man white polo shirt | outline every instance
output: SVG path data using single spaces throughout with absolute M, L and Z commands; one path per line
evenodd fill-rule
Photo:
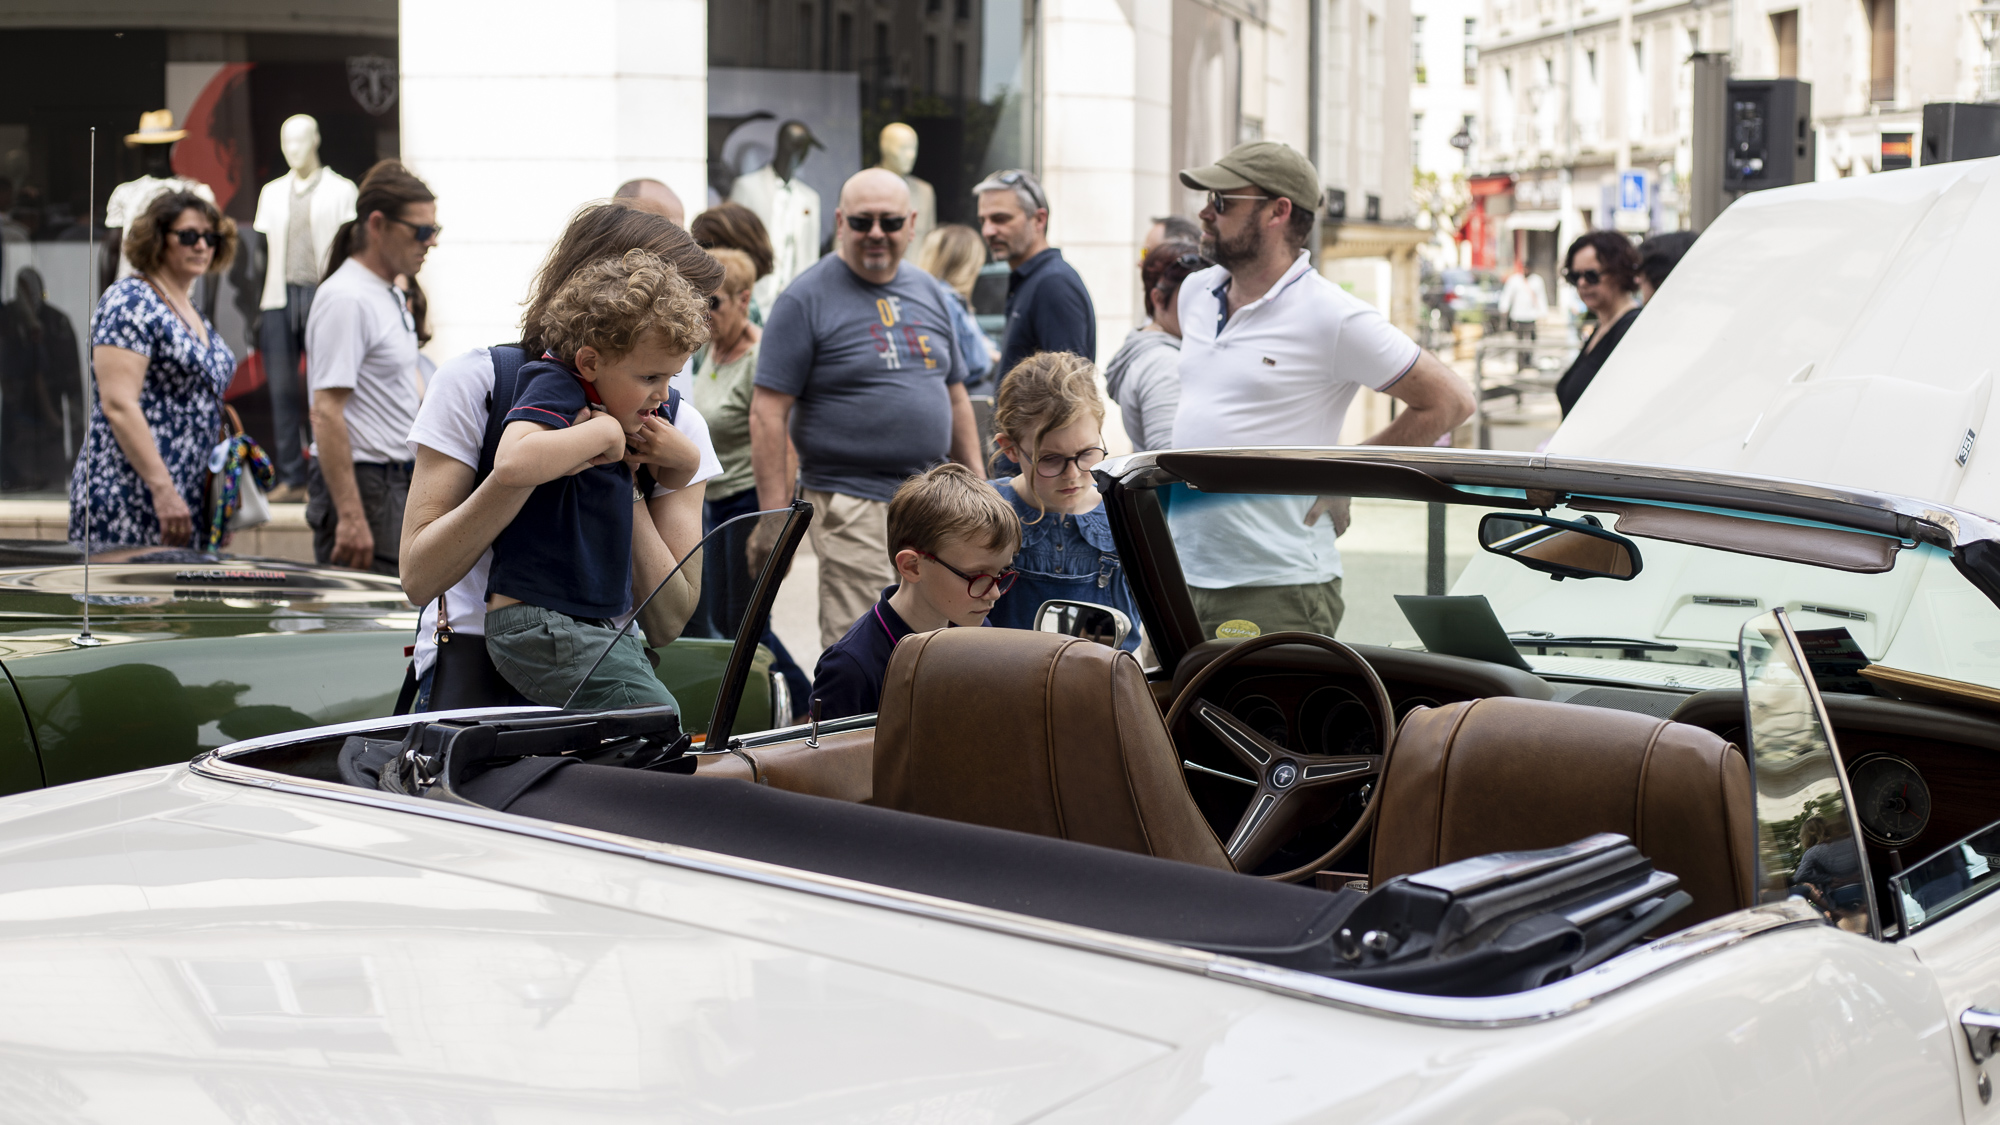
M 1177 299 L 1183 336 L 1179 368 L 1183 390 L 1172 436 L 1174 449 L 1336 445 L 1349 406 L 1361 386 L 1384 391 L 1413 368 L 1422 350 L 1372 307 L 1315 272 L 1302 249 L 1291 267 L 1268 292 L 1225 318 L 1229 271 L 1219 265 L 1186 277 Z M 1331 516 L 1308 519 L 1314 496 L 1218 496 L 1178 488 L 1169 509 L 1170 530 L 1205 633 L 1241 637 L 1293 627 L 1332 635 L 1344 608 L 1339 591 L 1342 570 Z

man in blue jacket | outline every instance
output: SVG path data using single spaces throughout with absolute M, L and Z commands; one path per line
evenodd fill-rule
M 1038 351 L 1070 352 L 1096 362 L 1095 310 L 1081 277 L 1047 241 L 1048 202 L 1038 181 L 1029 171 L 1011 170 L 995 174 L 974 187 L 982 233 L 994 258 L 1011 264 L 1005 323 L 995 389 L 1017 363 Z

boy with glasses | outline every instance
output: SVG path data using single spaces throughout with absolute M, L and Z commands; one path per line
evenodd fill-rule
M 974 187 L 982 233 L 995 260 L 1011 264 L 1005 324 L 995 387 L 1019 362 L 1038 352 L 1068 352 L 1094 362 L 1096 358 L 1094 305 L 1080 276 L 1047 241 L 1049 203 L 1038 180 L 1028 171 L 1010 170 L 995 174 Z
M 786 438 L 797 451 L 797 482 L 817 511 L 808 531 L 818 561 L 821 644 L 831 645 L 874 603 L 881 586 L 892 581 L 885 520 L 888 504 L 901 482 L 950 456 L 966 466 L 978 465 L 980 448 L 964 383 L 967 368 L 957 349 L 949 292 L 903 257 L 915 230 L 908 188 L 896 173 L 870 168 L 849 178 L 836 211 L 836 253 L 810 266 L 787 286 L 768 312 L 756 366 L 750 408 L 751 461 L 759 508 L 783 507 L 795 494 Z M 767 521 L 752 532 L 747 550 L 750 573 L 758 573 L 775 540 L 778 521 Z
M 826 720 L 877 711 L 886 666 L 896 644 L 906 635 L 954 626 L 980 626 L 1017 577 L 1011 565 L 1021 540 L 1020 519 L 998 492 L 961 465 L 943 465 L 905 481 L 886 509 L 887 554 L 898 580 L 823 653 L 815 670 L 813 694 Z

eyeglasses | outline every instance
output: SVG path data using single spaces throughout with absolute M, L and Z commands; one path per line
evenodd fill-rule
M 712 312 L 719 310 L 722 303 L 722 297 L 712 294 L 706 298 L 709 311 Z
M 211 250 L 220 246 L 223 237 L 217 232 L 212 230 L 197 230 L 189 228 L 171 231 L 180 246 L 190 248 L 200 243 L 205 243 Z
M 1065 475 L 1069 464 L 1074 463 L 1080 471 L 1087 472 L 1107 457 L 1106 451 L 1100 447 L 1090 447 L 1072 456 L 1066 457 L 1056 454 L 1047 454 L 1036 458 L 1035 467 L 1038 476 L 1051 479 Z
M 1603 279 L 1603 273 L 1598 270 L 1566 270 L 1564 276 L 1567 281 L 1574 286 L 1585 284 L 1595 285 L 1600 283 Z
M 398 218 L 391 218 L 391 221 L 404 225 L 410 228 L 417 242 L 422 243 L 428 243 L 442 234 L 443 229 L 441 225 L 433 223 L 421 224 Z
M 908 219 L 906 215 L 850 215 L 845 217 L 848 228 L 854 232 L 866 234 L 878 223 L 884 233 L 894 233 L 902 230 Z
M 1010 170 L 994 176 L 993 181 L 1007 186 L 1025 189 L 1033 199 L 1038 209 L 1048 210 L 1048 203 L 1039 185 L 1028 173 L 1018 170 Z
M 999 575 L 965 573 L 930 552 L 917 550 L 917 554 L 939 564 L 968 583 L 968 596 L 977 599 L 1006 594 L 1020 575 L 1012 568 L 1005 568 Z
M 1215 264 L 1212 260 L 1201 254 L 1186 254 L 1177 258 L 1173 264 L 1176 269 L 1184 270 L 1191 273 L 1210 268 Z
M 1277 197 L 1264 195 L 1228 194 L 1211 191 L 1207 193 L 1208 206 L 1219 216 L 1227 213 L 1228 205 L 1227 200 L 1249 200 L 1261 202 L 1272 202 Z

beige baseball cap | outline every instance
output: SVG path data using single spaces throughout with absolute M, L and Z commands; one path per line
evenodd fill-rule
M 1229 192 L 1251 186 L 1290 200 L 1298 207 L 1310 211 L 1318 209 L 1321 193 L 1319 176 L 1310 161 L 1297 151 L 1279 142 L 1260 141 L 1239 145 L 1211 166 L 1180 171 L 1179 179 L 1187 188 L 1206 191 Z

